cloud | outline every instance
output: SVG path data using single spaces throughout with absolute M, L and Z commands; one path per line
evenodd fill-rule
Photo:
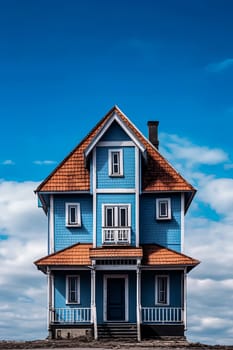
M 33 164 L 38 165 L 52 165 L 57 163 L 56 161 L 50 160 L 41 160 L 43 161 L 39 160 L 35 160 L 34 162 L 33 160 Z
M 163 134 L 165 148 L 161 149 L 172 164 L 180 170 L 181 174 L 195 182 L 198 192 L 186 216 L 185 225 L 185 253 L 201 260 L 201 264 L 188 274 L 188 329 L 187 336 L 188 340 L 196 342 L 229 344 L 233 344 L 233 312 L 231 306 L 233 302 L 233 279 L 232 275 L 233 257 L 232 251 L 233 241 L 232 229 L 233 225 L 233 180 L 224 173 L 216 172 L 216 167 L 225 163 L 229 156 L 223 150 L 195 144 L 189 140 L 175 135 Z M 47 337 L 46 322 L 46 277 L 33 266 L 33 261 L 46 254 L 47 230 L 47 219 L 42 210 L 37 208 L 37 202 L 33 191 L 39 184 L 32 181 L 23 182 L 3 181 L 0 184 L 0 212 L 5 214 L 0 216 L 0 233 L 4 235 L 5 239 L 0 241 L 0 280 L 1 288 L 0 311 L 1 315 L 0 326 L 0 339 L 28 339 L 43 338 Z
M 233 66 L 233 58 L 228 58 L 226 59 L 215 63 L 211 63 L 207 65 L 206 69 L 210 72 L 212 72 L 217 73 L 225 70 Z
M 2 214 L 0 217 L 0 233 L 4 232 L 5 239 L 0 241 L 0 282 L 1 288 L 0 311 L 1 315 L 0 326 L 0 339 L 32 339 L 45 338 L 47 334 L 46 329 L 46 283 L 45 276 L 38 272 L 32 262 L 46 254 L 46 244 L 47 234 L 46 217 L 42 211 L 37 208 L 37 202 L 35 197 L 33 191 L 39 184 L 35 182 L 22 182 L 0 181 L 0 211 Z
M 161 140 L 161 144 L 164 144 L 161 148 L 162 153 L 169 159 L 180 161 L 185 161 L 185 166 L 192 167 L 202 165 L 215 165 L 227 161 L 228 157 L 227 153 L 220 149 L 216 148 L 210 148 L 206 146 L 202 146 L 196 145 L 184 138 L 182 138 L 176 135 L 170 135 L 162 132 L 160 136 Z
M 15 163 L 11 160 L 9 159 L 4 161 L 3 160 L 2 165 L 14 165 Z

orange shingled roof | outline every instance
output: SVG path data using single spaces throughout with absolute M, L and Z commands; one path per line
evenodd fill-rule
M 78 243 L 69 247 L 49 255 L 40 259 L 33 263 L 39 267 L 55 265 L 63 266 L 66 265 L 76 266 L 83 265 L 90 265 L 91 263 L 90 259 L 89 250 L 92 246 L 92 244 L 82 244 Z
M 146 266 L 165 267 L 172 267 L 187 266 L 189 270 L 199 264 L 199 261 L 188 256 L 158 245 L 152 244 L 144 245 L 138 248 L 134 247 L 94 248 L 92 244 L 78 243 L 69 247 L 49 255 L 38 260 L 34 263 L 37 267 L 45 272 L 46 266 L 86 266 L 91 265 L 91 259 L 100 258 L 106 259 L 107 258 L 142 258 L 142 265 Z
M 142 248 L 129 247 L 121 248 L 112 248 L 108 247 L 110 248 L 96 248 L 90 249 L 90 257 L 93 258 L 139 258 L 143 256 L 143 253 Z
M 190 191 L 194 194 L 195 190 L 163 157 L 158 151 L 138 130 L 120 110 L 118 107 L 114 106 L 107 114 L 91 131 L 83 140 L 58 166 L 39 186 L 35 192 L 77 191 L 90 191 L 90 175 L 89 171 L 85 166 L 84 151 L 102 129 L 108 120 L 112 117 L 113 113 L 116 113 L 130 130 L 146 148 L 148 163 L 143 167 L 142 176 L 142 188 L 144 192 L 157 191 Z
M 147 244 L 149 245 L 143 245 L 143 257 L 142 264 L 145 265 L 168 266 L 174 265 L 175 266 L 184 265 L 188 266 L 192 268 L 199 264 L 201 262 L 181 253 L 179 253 L 175 251 L 164 247 L 159 245 Z

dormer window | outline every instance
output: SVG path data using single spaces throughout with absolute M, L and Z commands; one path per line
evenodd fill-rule
M 159 220 L 170 220 L 171 218 L 171 199 L 169 198 L 157 198 L 156 201 L 156 219 Z
M 80 208 L 80 204 L 78 203 L 66 203 L 66 226 L 69 227 L 77 227 L 81 226 L 81 219 Z
M 113 150 L 109 150 L 109 176 L 123 176 L 123 153 L 122 149 L 111 149 Z

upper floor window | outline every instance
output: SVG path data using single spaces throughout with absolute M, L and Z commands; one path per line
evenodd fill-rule
M 155 281 L 155 303 L 157 304 L 164 305 L 168 305 L 169 303 L 169 277 L 166 275 L 157 275 Z
M 102 223 L 103 243 L 112 243 L 116 244 L 125 243 L 130 243 L 131 239 L 131 227 L 130 229 L 131 223 L 131 208 L 130 204 L 123 204 L 115 205 L 107 204 L 103 205 L 102 212 Z
M 76 304 L 80 303 L 80 277 L 77 275 L 70 275 L 66 276 L 66 303 L 69 304 Z
M 156 219 L 158 220 L 162 220 L 171 219 L 171 199 L 169 198 L 157 198 L 156 201 Z
M 80 208 L 80 204 L 78 203 L 66 203 L 66 226 L 71 227 L 75 226 L 77 227 L 81 226 L 81 219 Z
M 113 150 L 109 150 L 109 176 L 123 176 L 123 153 L 122 149 L 111 149 Z

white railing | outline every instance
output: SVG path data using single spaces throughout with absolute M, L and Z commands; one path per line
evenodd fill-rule
M 65 323 L 89 323 L 92 321 L 91 312 L 91 308 L 84 307 L 82 308 L 56 308 L 51 310 L 51 320 L 52 322 Z
M 145 323 L 173 323 L 182 322 L 183 320 L 183 315 L 182 308 L 178 307 L 142 307 L 142 322 Z
M 116 227 L 112 228 L 104 228 L 102 229 L 103 239 L 103 243 L 110 243 L 115 244 L 126 243 L 130 243 L 130 241 L 131 229 L 128 227 Z

